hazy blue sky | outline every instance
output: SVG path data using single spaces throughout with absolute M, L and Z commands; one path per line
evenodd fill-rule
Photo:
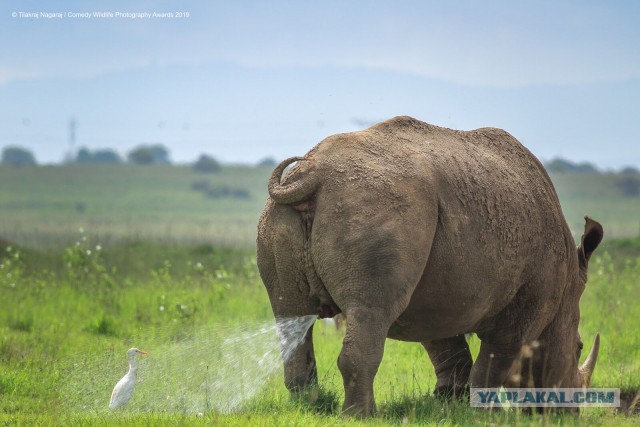
M 404 114 L 438 125 L 467 130 L 491 125 L 509 131 L 544 160 L 560 155 L 578 161 L 589 160 L 603 167 L 640 166 L 640 1 L 243 1 L 39 1 L 7 0 L 0 2 L 0 147 L 17 144 L 32 149 L 40 162 L 60 162 L 68 148 L 68 124 L 71 117 L 77 120 L 77 146 L 116 148 L 123 154 L 139 143 L 162 143 L 169 147 L 173 161 L 192 161 L 203 151 L 229 162 L 254 162 L 266 156 L 280 158 L 302 154 L 329 134 L 360 129 L 380 120 Z M 189 12 L 189 18 L 74 18 L 69 13 L 100 12 Z M 60 12 L 64 18 L 29 18 L 19 12 Z

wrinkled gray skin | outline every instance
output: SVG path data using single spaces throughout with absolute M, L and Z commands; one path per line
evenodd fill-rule
M 459 393 L 467 386 L 495 386 L 580 387 L 588 382 L 597 358 L 597 342 L 583 367 L 578 367 L 582 344 L 578 332 L 579 300 L 585 287 L 588 260 L 604 235 L 601 225 L 587 217 L 581 244 L 577 249 L 549 178 L 538 160 L 511 135 L 500 129 L 487 128 L 466 132 L 436 127 L 408 117 L 397 117 L 359 132 L 329 136 L 302 158 L 288 159 L 277 167 L 269 183 L 270 196 L 259 222 L 257 245 L 258 266 L 276 317 L 316 314 L 328 318 L 341 311 L 347 316 L 347 329 L 338 363 L 345 385 L 345 412 L 366 415 L 374 411 L 373 381 L 383 355 L 385 338 L 423 343 L 437 373 L 437 394 Z M 311 328 L 304 343 L 285 364 L 285 384 L 292 391 L 298 391 L 317 382 Z M 475 332 L 482 341 L 479 355 L 473 364 L 464 333 Z M 280 182 L 284 168 L 298 159 L 297 163 Z

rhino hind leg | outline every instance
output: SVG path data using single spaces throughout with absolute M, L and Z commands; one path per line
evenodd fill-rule
M 308 330 L 303 342 L 292 351 L 290 349 L 287 357 L 284 357 L 284 371 L 285 385 L 292 394 L 298 394 L 308 388 L 318 385 L 318 377 L 312 336 L 313 330 L 313 324 Z M 285 349 L 283 349 L 283 356 L 285 353 Z
M 347 327 L 342 349 L 338 359 L 338 366 L 343 378 L 345 390 L 345 397 L 343 412 L 348 415 L 369 416 L 376 412 L 373 389 L 374 379 L 383 356 L 387 332 L 392 321 L 382 311 L 369 308 L 359 307 L 346 310 Z
M 468 393 L 468 382 L 473 362 L 469 347 L 464 335 L 460 335 L 449 338 L 431 341 L 426 341 L 422 343 L 425 348 L 434 367 L 437 379 L 436 386 L 434 393 L 436 397 L 448 399 L 451 398 L 460 398 Z

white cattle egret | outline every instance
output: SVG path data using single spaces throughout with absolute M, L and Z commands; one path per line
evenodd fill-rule
M 121 379 L 117 383 L 113 390 L 109 406 L 110 409 L 116 409 L 126 404 L 132 397 L 136 380 L 137 361 L 134 359 L 137 354 L 144 355 L 149 354 L 136 348 L 132 348 L 127 351 L 127 358 L 129 362 L 129 369 L 126 375 Z

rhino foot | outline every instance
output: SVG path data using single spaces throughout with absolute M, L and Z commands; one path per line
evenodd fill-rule
M 443 386 L 437 386 L 434 390 L 434 396 L 439 399 L 448 401 L 456 399 L 463 400 L 468 399 L 469 395 L 469 385 L 445 385 Z

